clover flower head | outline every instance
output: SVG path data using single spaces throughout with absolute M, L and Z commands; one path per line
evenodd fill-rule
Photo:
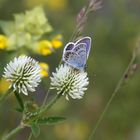
M 4 75 L 3 75 L 9 82 L 10 80 L 10 88 L 12 88 L 14 92 L 15 91 L 19 93 L 24 93 L 22 94 L 28 95 L 28 92 L 34 92 L 36 87 L 37 87 L 41 80 L 41 69 L 37 61 L 31 58 L 31 57 L 24 56 L 20 56 L 17 58 L 15 57 L 13 61 L 10 61 L 9 65 L 8 63 L 4 70 Z
M 87 78 L 87 73 L 83 71 L 76 70 L 69 66 L 70 65 L 64 64 L 65 65 L 61 64 L 59 68 L 57 68 L 55 73 L 52 73 L 53 76 L 51 78 L 51 89 L 55 89 L 57 90 L 57 94 L 61 94 L 60 93 L 63 95 L 66 95 L 66 99 L 69 100 L 69 96 L 71 96 L 71 98 L 76 99 L 81 99 L 83 97 L 85 89 L 86 90 L 87 90 L 87 86 L 89 83 L 88 76 Z

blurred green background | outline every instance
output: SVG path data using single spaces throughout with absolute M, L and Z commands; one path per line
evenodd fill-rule
M 131 58 L 132 52 L 136 44 L 137 39 L 140 35 L 140 0 L 108 0 L 102 2 L 102 9 L 89 15 L 85 30 L 83 35 L 92 36 L 92 46 L 88 62 L 88 66 L 87 70 L 89 75 L 90 83 L 87 91 L 83 99 L 66 101 L 64 97 L 59 100 L 47 114 L 50 115 L 64 116 L 68 118 L 64 123 L 53 126 L 45 126 L 41 127 L 41 135 L 35 140 L 87 140 L 90 134 L 114 89 L 117 83 L 128 64 Z M 95 140 L 140 140 L 140 79 L 139 68 L 133 77 L 129 79 L 128 83 L 121 89 L 113 101 L 95 135 Z M 9 20 L 14 19 L 12 15 L 34 7 L 41 4 L 44 5 L 47 17 L 54 29 L 62 34 L 64 38 L 64 45 L 68 42 L 75 28 L 75 18 L 77 14 L 84 5 L 89 2 L 86 0 L 0 0 L 0 20 Z M 20 114 L 14 111 L 17 103 L 14 97 L 11 95 L 0 108 L 0 136 L 15 127 L 18 123 L 20 119 Z M 47 62 L 50 67 L 50 73 L 55 70 L 61 58 L 63 47 L 55 53 L 47 57 L 36 58 Z M 5 65 L 9 56 L 7 52 L 0 51 L 0 74 L 2 75 L 3 68 Z M 28 138 L 30 130 L 28 128 L 16 135 L 12 140 L 25 140 Z M 42 90 L 39 94 L 33 94 L 38 103 L 44 97 L 44 93 Z M 47 84 L 43 85 L 46 90 L 49 85 L 49 78 L 45 79 Z M 42 88 L 42 84 L 38 90 Z

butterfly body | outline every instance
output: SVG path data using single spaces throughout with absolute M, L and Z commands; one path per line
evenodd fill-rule
M 63 53 L 63 55 L 62 60 L 67 64 L 71 66 L 76 69 L 83 70 L 85 69 L 86 64 L 89 54 L 91 46 L 91 38 L 89 37 L 84 37 L 80 39 L 77 42 L 73 43 L 74 42 L 69 42 L 65 47 Z

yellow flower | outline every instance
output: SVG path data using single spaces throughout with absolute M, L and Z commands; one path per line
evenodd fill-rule
M 8 46 L 8 40 L 6 36 L 2 35 L 0 35 L 0 49 L 6 49 Z
M 39 53 L 43 55 L 50 55 L 51 54 L 53 50 L 52 43 L 50 41 L 46 40 L 43 40 L 39 42 L 38 50 L 38 54 Z
M 4 92 L 8 91 L 10 85 L 10 81 L 9 83 L 5 78 L 1 78 L 3 79 L 0 79 L 0 93 L 6 93 Z
M 48 74 L 49 69 L 49 65 L 47 63 L 41 62 L 39 64 L 42 70 L 41 69 L 41 73 L 42 77 L 48 77 L 49 73 Z
M 55 36 L 51 41 L 52 44 L 55 49 L 56 49 L 60 48 L 63 44 L 62 40 L 62 36 L 63 35 L 59 34 Z

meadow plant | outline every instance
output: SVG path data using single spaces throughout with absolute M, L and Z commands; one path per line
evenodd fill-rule
M 0 25 L 3 32 L 0 36 L 0 50 L 11 52 L 16 56 L 5 66 L 3 76 L 9 83 L 6 87 L 10 89 L 0 97 L 0 103 L 2 103 L 10 93 L 14 93 L 20 107 L 16 110 L 22 114 L 21 120 L 18 126 L 3 136 L 2 140 L 8 140 L 21 130 L 27 127 L 31 128 L 29 139 L 33 136 L 38 137 L 40 133 L 40 125 L 48 125 L 60 123 L 66 120 L 66 117 L 56 116 L 49 117 L 44 114 L 58 101 L 58 99 L 64 95 L 67 100 L 76 99 L 82 99 L 89 83 L 89 79 L 85 67 L 88 57 L 90 50 L 91 40 L 89 37 L 83 37 L 83 31 L 87 21 L 88 16 L 90 12 L 98 10 L 101 6 L 101 0 L 90 0 L 88 5 L 83 7 L 76 17 L 76 27 L 72 35 L 70 40 L 71 42 L 67 44 L 63 52 L 62 59 L 56 70 L 50 77 L 51 82 L 43 102 L 40 106 L 32 101 L 27 101 L 23 99 L 22 93 L 27 96 L 31 94 L 31 92 L 36 92 L 36 89 L 41 82 L 41 79 L 49 76 L 49 65 L 44 62 L 40 62 L 35 59 L 30 57 L 31 54 L 44 56 L 45 57 L 56 51 L 53 50 L 60 48 L 63 44 L 62 40 L 63 38 L 61 34 L 54 34 L 53 36 L 49 36 L 49 33 L 53 31 L 53 28 L 46 17 L 42 7 L 37 7 L 32 10 L 22 13 L 14 15 L 14 21 L 0 21 Z M 116 94 L 125 82 L 135 71 L 137 67 L 136 58 L 137 56 L 135 48 L 134 50 L 131 61 L 116 87 L 103 111 L 100 116 L 98 121 L 90 135 L 89 139 L 92 139 L 108 108 Z M 47 103 L 48 95 L 52 90 L 57 93 L 50 99 Z M 87 38 L 90 40 L 90 42 L 87 42 Z M 48 39 L 44 39 L 44 34 L 45 36 Z

